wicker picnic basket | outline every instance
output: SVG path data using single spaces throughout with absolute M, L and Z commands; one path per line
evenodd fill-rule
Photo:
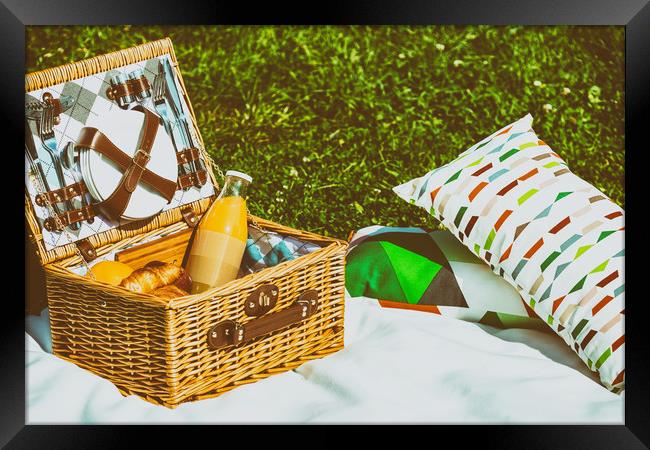
M 198 294 L 167 300 L 113 286 L 73 273 L 71 269 L 87 262 L 87 252 L 81 252 L 74 242 L 48 250 L 44 245 L 42 231 L 30 197 L 26 195 L 26 217 L 30 238 L 44 267 L 54 354 L 111 381 L 123 395 L 134 394 L 150 402 L 172 408 L 184 402 L 213 397 L 232 389 L 299 366 L 307 361 L 322 357 L 343 348 L 344 280 L 344 260 L 347 242 L 290 228 L 249 215 L 249 220 L 265 229 L 318 244 L 322 248 L 309 254 L 237 279 L 220 287 Z M 147 256 L 164 254 L 167 261 L 180 261 L 193 232 L 181 207 L 162 212 L 150 220 L 135 222 L 94 235 L 86 239 L 96 258 L 127 247 L 136 254 L 131 261 L 137 267 L 146 264 Z M 167 54 L 173 62 L 183 93 L 187 96 L 170 39 L 163 39 L 127 49 L 26 75 L 26 92 L 44 88 Z M 199 135 L 199 147 L 213 185 L 217 187 L 212 162 Z M 212 199 L 204 198 L 191 204 L 192 212 L 199 218 L 207 209 Z M 273 293 L 272 302 L 262 302 L 260 292 Z M 190 103 L 191 120 L 196 128 L 196 120 Z

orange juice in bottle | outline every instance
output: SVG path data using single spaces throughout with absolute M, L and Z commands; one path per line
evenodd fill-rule
M 247 212 L 245 196 L 247 187 L 253 179 L 249 175 L 235 171 L 227 171 L 223 189 L 203 217 L 197 227 L 192 246 L 190 250 L 186 269 L 192 280 L 191 294 L 196 294 L 212 287 L 216 287 L 226 283 L 236 278 L 238 273 L 245 249 L 248 235 L 247 220 Z

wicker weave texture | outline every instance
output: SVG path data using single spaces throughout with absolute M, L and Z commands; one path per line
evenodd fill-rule
M 202 294 L 164 301 L 151 296 L 132 293 L 78 276 L 57 264 L 46 266 L 48 295 L 54 354 L 98 374 L 114 383 L 125 394 L 135 394 L 151 402 L 173 407 L 183 402 L 216 396 L 228 390 L 298 366 L 304 362 L 337 351 L 343 347 L 344 291 L 344 263 L 346 244 L 332 239 L 327 247 L 302 257 L 241 278 Z M 257 286 L 273 282 L 280 290 L 278 302 L 270 312 L 280 311 L 293 303 L 303 291 L 314 289 L 319 293 L 319 307 L 316 313 L 303 322 L 280 330 L 243 346 L 211 350 L 207 344 L 207 334 L 211 327 L 224 320 L 233 320 L 244 325 L 255 318 L 246 316 L 244 309 L 245 301 Z M 296 237 L 305 233 L 276 225 L 275 229 Z M 320 237 L 322 243 L 328 239 Z

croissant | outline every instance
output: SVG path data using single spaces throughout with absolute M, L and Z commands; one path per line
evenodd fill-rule
M 189 293 L 181 289 L 177 285 L 171 284 L 158 289 L 154 290 L 151 294 L 164 299 L 171 299 L 184 296 L 189 295 Z
M 134 292 L 143 293 L 150 293 L 164 286 L 167 286 L 179 282 L 181 290 L 186 285 L 192 283 L 184 269 L 173 264 L 155 261 L 149 263 L 144 267 L 134 271 L 128 276 L 121 281 L 120 286 Z
M 191 290 L 191 286 L 192 282 L 189 273 L 180 266 L 180 276 L 172 283 L 182 290 L 188 292 Z M 151 261 L 144 266 L 147 268 L 152 267 L 150 268 L 169 265 L 169 263 L 165 263 L 160 261 Z

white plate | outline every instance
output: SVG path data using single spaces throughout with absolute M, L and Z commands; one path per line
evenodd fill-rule
M 97 202 L 101 201 L 96 189 L 88 167 L 88 149 L 85 148 L 80 150 L 79 156 L 79 160 L 80 168 L 82 175 L 84 181 L 92 198 Z
M 97 128 L 111 140 L 117 147 L 130 156 L 134 154 L 144 119 L 144 115 L 137 111 L 112 111 L 105 114 L 100 118 L 94 118 L 85 125 Z M 122 171 L 117 164 L 101 154 L 91 149 L 83 149 L 80 153 L 84 178 L 87 182 L 92 196 L 98 201 L 102 201 L 109 197 L 118 185 L 123 175 Z M 171 140 L 161 125 L 156 135 L 150 154 L 151 159 L 147 165 L 147 169 L 166 179 L 176 183 L 178 170 L 175 151 Z M 167 203 L 161 194 L 146 184 L 140 182 L 132 194 L 128 205 L 120 218 L 127 220 L 136 220 L 148 218 L 160 212 Z

